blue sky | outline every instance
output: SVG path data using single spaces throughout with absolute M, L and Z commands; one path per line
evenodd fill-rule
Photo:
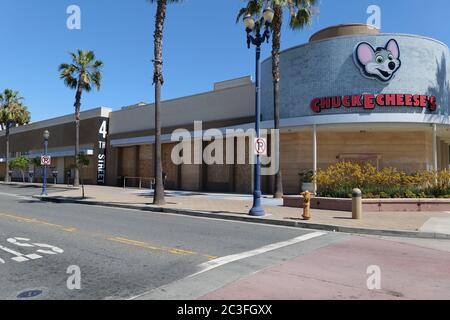
M 95 50 L 97 57 L 105 62 L 102 91 L 83 94 L 82 110 L 102 106 L 106 106 L 116 109 L 142 101 L 153 102 L 152 72 L 153 38 L 155 6 L 143 0 L 0 0 L 1 49 L 0 54 L 0 89 L 12 88 L 21 92 L 32 114 L 32 121 L 73 113 L 74 92 L 68 89 L 58 77 L 57 66 L 63 62 L 70 62 L 68 52 L 78 48 Z M 254 52 L 247 49 L 245 43 L 245 33 L 241 24 L 235 24 L 236 11 L 246 3 L 241 0 L 185 0 L 182 4 L 169 5 L 165 35 L 164 60 L 165 84 L 163 88 L 163 100 L 211 90 L 214 82 L 247 75 L 254 74 Z M 436 0 L 425 2 L 421 0 L 320 0 L 320 12 L 315 18 L 312 26 L 300 31 L 285 29 L 282 41 L 282 49 L 306 42 L 314 32 L 331 25 L 352 22 L 366 22 L 368 15 L 365 11 L 370 4 L 380 5 L 382 12 L 382 30 L 386 32 L 397 32 L 417 34 L 432 37 L 450 45 L 450 24 L 449 20 L 450 4 L 449 0 Z M 70 30 L 66 29 L 67 7 L 73 3 L 81 7 L 82 30 Z M 263 59 L 270 55 L 270 45 L 266 45 L 263 51 Z

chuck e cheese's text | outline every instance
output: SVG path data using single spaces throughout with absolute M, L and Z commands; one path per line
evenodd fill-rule
M 338 109 L 343 107 L 348 108 L 361 108 L 367 110 L 371 110 L 380 107 L 392 107 L 397 108 L 397 107 L 420 108 L 424 109 L 425 108 L 432 112 L 437 110 L 436 96 L 405 94 L 381 94 L 377 95 L 371 94 L 364 94 L 362 95 L 341 96 L 316 98 L 311 101 L 311 110 L 316 113 L 320 113 L 322 110 L 331 109 Z

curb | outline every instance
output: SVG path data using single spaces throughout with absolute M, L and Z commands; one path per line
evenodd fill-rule
M 37 183 L 32 183 L 12 182 L 8 182 L 0 181 L 0 185 L 13 186 L 35 187 L 41 187 L 42 185 L 43 184 Z M 62 186 L 62 185 L 47 184 L 47 187 L 50 188 L 60 189 L 67 190 L 79 190 L 81 187 L 80 188 L 67 185 Z
M 245 215 L 238 215 L 223 213 L 215 213 L 182 209 L 176 209 L 166 208 L 150 205 L 135 205 L 119 204 L 97 201 L 86 201 L 74 199 L 68 199 L 56 197 L 40 196 L 33 196 L 33 198 L 46 202 L 76 204 L 110 207 L 136 210 L 154 212 L 176 214 L 188 216 L 203 217 L 227 220 L 232 220 L 236 221 L 257 223 L 271 225 L 283 226 L 334 232 L 353 234 L 370 235 L 428 239 L 439 239 L 450 240 L 450 234 L 433 233 L 413 231 L 393 230 L 388 230 L 361 228 L 347 227 L 332 225 L 308 223 L 290 220 L 280 220 L 247 216 Z

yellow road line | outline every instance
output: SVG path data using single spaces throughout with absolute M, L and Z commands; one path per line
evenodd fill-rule
M 77 229 L 72 227 L 68 227 L 43 221 L 33 218 L 34 219 L 28 218 L 27 218 L 15 215 L 0 213 L 0 218 L 6 218 L 18 221 L 19 222 L 24 222 L 34 224 L 47 226 L 48 227 L 57 229 L 72 233 L 76 231 Z
M 201 256 L 205 257 L 209 260 L 213 260 L 218 258 L 217 256 L 213 256 L 199 253 L 197 252 L 191 251 L 175 248 L 160 247 L 143 242 L 129 239 L 120 237 L 108 237 L 107 240 L 121 243 L 135 246 L 151 250 L 165 252 L 178 255 L 190 255 Z
M 85 233 L 96 238 L 100 237 L 107 240 L 121 243 L 155 251 L 159 251 L 172 254 L 179 255 L 186 255 L 201 256 L 206 258 L 209 260 L 213 260 L 219 258 L 216 256 L 209 255 L 187 250 L 175 248 L 155 246 L 145 242 L 133 240 L 121 237 L 107 236 L 96 234 L 84 232 L 73 227 L 69 227 L 48 222 L 40 220 L 33 218 L 29 218 L 10 214 L 0 213 L 0 218 L 4 218 L 27 223 L 44 226 L 72 233 L 76 232 L 79 233 Z

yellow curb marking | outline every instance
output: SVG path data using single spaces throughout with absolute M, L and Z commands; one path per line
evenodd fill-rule
M 179 255 L 188 255 L 201 256 L 206 258 L 209 260 L 213 260 L 218 258 L 218 256 L 213 256 L 192 251 L 175 248 L 161 247 L 156 246 L 145 242 L 133 240 L 121 237 L 107 236 L 96 234 L 91 233 L 90 236 L 103 238 L 109 241 L 112 241 L 143 248 L 155 251 L 160 251 L 172 254 Z M 4 218 L 27 223 L 44 226 L 72 233 L 76 232 L 79 233 L 86 233 L 81 231 L 80 231 L 73 227 L 68 227 L 56 224 L 51 223 L 33 218 L 28 218 L 10 214 L 0 213 L 0 218 Z
M 217 256 L 213 256 L 199 253 L 192 251 L 185 250 L 176 248 L 172 248 L 158 247 L 144 242 L 118 237 L 110 237 L 105 239 L 107 239 L 107 240 L 135 246 L 147 249 L 158 251 L 168 252 L 169 253 L 179 255 L 193 255 L 206 257 L 209 260 L 213 260 L 218 258 Z
M 48 227 L 57 229 L 72 233 L 78 230 L 76 228 L 68 227 L 39 220 L 34 218 L 32 219 L 18 216 L 9 214 L 6 214 L 0 213 L 0 217 L 15 220 L 19 222 L 24 222 L 34 224 L 47 226 Z

